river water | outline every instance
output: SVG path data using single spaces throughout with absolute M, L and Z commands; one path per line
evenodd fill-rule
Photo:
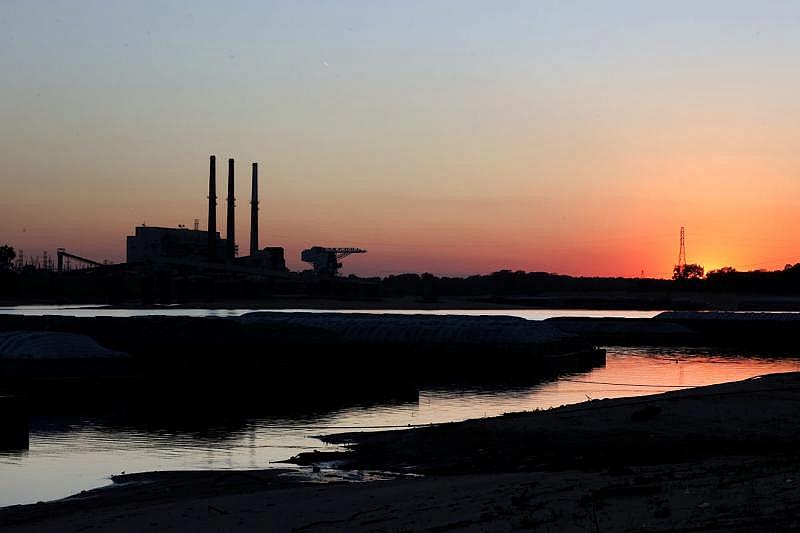
M 491 388 L 457 387 L 423 389 L 415 399 L 350 405 L 332 410 L 220 422 L 213 420 L 187 425 L 177 421 L 156 424 L 82 415 L 36 415 L 31 419 L 30 449 L 24 452 L 0 452 L 0 506 L 60 498 L 83 490 L 108 484 L 108 476 L 122 472 L 183 469 L 242 469 L 265 468 L 303 451 L 326 448 L 313 436 L 354 428 L 415 425 L 493 416 L 508 412 L 546 408 L 596 399 L 650 394 L 690 386 L 732 381 L 775 372 L 800 371 L 800 359 L 774 359 L 764 356 L 689 349 L 650 349 L 609 347 L 606 367 L 531 386 L 501 389 Z
M 86 414 L 36 414 L 31 418 L 30 449 L 24 452 L 0 452 L 0 506 L 61 498 L 82 490 L 109 484 L 109 475 L 125 472 L 184 469 L 240 469 L 265 468 L 303 451 L 326 448 L 315 436 L 355 428 L 372 430 L 379 426 L 409 426 L 494 416 L 509 412 L 542 409 L 594 399 L 644 395 L 693 386 L 733 381 L 774 372 L 800 371 L 800 358 L 774 359 L 764 355 L 681 348 L 645 348 L 609 347 L 606 367 L 524 387 L 472 387 L 455 385 L 423 389 L 411 398 L 375 401 L 280 415 L 221 420 L 193 413 L 192 421 L 158 418 L 158 423 L 140 415 L 134 419 Z M 205 316 L 236 316 L 249 310 L 113 310 L 38 306 L 4 311 L 31 314 L 130 315 L 163 314 Z M 440 311 L 436 314 L 504 314 L 538 320 L 552 316 L 606 316 L 647 317 L 657 313 L 636 311 L 508 310 L 500 311 Z M 414 314 L 421 311 L 390 311 Z

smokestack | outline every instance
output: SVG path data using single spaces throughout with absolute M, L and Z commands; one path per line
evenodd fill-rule
M 235 209 L 234 186 L 234 158 L 228 158 L 228 187 L 227 210 L 227 256 L 229 260 L 233 260 L 235 256 Z
M 254 162 L 252 165 L 252 185 L 251 208 L 250 250 L 250 255 L 254 257 L 257 253 L 259 248 L 258 229 L 258 213 L 259 209 L 258 190 L 258 163 Z
M 215 155 L 210 155 L 209 180 L 209 194 L 208 199 L 209 203 L 208 210 L 208 255 L 209 261 L 216 261 L 216 249 L 217 245 L 216 238 L 216 202 L 217 204 L 215 174 L 216 160 Z

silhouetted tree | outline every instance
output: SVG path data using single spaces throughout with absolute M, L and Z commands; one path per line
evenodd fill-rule
M 734 267 L 726 266 L 727 267 L 722 267 L 718 269 L 712 270 L 706 274 L 707 278 L 711 278 L 715 276 L 725 276 L 735 274 L 738 272 Z
M 0 269 L 9 269 L 11 266 L 13 261 L 16 257 L 16 253 L 13 247 L 6 245 L 2 245 L 0 248 Z
M 704 267 L 697 264 L 687 264 L 683 267 L 676 265 L 673 271 L 673 280 L 703 279 L 704 274 Z

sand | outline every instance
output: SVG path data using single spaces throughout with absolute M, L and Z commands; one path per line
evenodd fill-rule
M 797 458 L 738 456 L 696 462 L 589 471 L 573 469 L 550 471 L 456 476 L 433 476 L 422 479 L 251 490 L 218 488 L 218 494 L 169 494 L 168 484 L 152 486 L 150 496 L 125 498 L 126 487 L 118 488 L 114 503 L 90 500 L 68 510 L 53 503 L 0 512 L 2 531 L 355 531 L 667 531 L 671 530 L 734 531 L 796 530 L 800 525 L 800 483 Z

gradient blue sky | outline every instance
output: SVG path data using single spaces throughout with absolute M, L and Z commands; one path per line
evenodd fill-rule
M 260 161 L 262 185 L 262 244 L 285 245 L 291 266 L 300 269 L 299 250 L 312 244 L 364 246 L 370 253 L 348 259 L 348 271 L 369 274 L 410 271 L 462 274 L 507 268 L 607 275 L 668 275 L 676 257 L 678 228 L 687 226 L 689 259 L 711 268 L 731 264 L 740 268 L 775 267 L 800 260 L 800 98 L 800 31 L 800 2 L 604 2 L 598 1 L 460 2 L 58 2 L 4 0 L 0 5 L 0 239 L 33 254 L 63 246 L 89 257 L 124 259 L 124 236 L 140 223 L 172 226 L 205 217 L 207 155 L 215 152 L 223 178 L 225 158 L 237 158 L 239 246 L 247 247 L 248 162 Z

